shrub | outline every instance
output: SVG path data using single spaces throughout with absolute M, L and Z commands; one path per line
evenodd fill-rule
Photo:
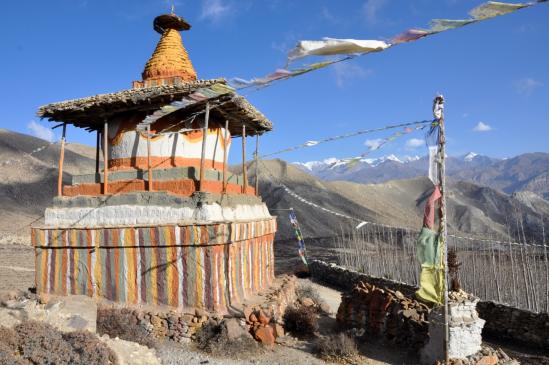
M 304 298 L 308 298 L 312 300 L 315 304 L 315 308 L 314 308 L 317 313 L 324 313 L 323 306 L 327 303 L 325 303 L 317 289 L 310 285 L 304 284 L 306 285 L 299 285 L 296 289 L 296 293 L 298 300 L 303 300 Z
M 301 307 L 288 306 L 283 317 L 286 331 L 287 331 L 298 337 L 308 337 L 318 330 L 318 321 L 316 312 L 314 308 L 301 306 Z
M 102 342 L 94 335 L 87 331 L 76 331 L 74 332 L 66 333 L 62 335 L 64 340 L 71 346 L 73 350 L 78 356 L 78 360 L 70 363 L 76 365 L 97 365 L 110 364 L 114 365 L 119 364 L 115 352 Z
M 248 334 L 244 335 L 244 334 L 236 338 L 230 338 L 228 332 L 227 328 L 223 322 L 219 324 L 213 321 L 209 321 L 200 328 L 196 334 L 196 342 L 198 348 L 215 356 L 224 356 L 236 358 L 246 357 L 258 353 L 260 349 L 256 341 Z
M 326 361 L 344 363 L 344 364 L 351 363 L 355 363 L 358 355 L 358 351 L 355 340 L 344 333 L 340 333 L 338 334 L 333 334 L 318 340 L 315 347 L 315 351 L 321 359 Z
M 117 337 L 125 340 L 132 341 L 151 348 L 156 348 L 158 343 L 151 337 L 145 327 L 140 324 L 134 311 L 130 309 L 98 308 L 97 315 L 97 332 L 102 335 L 106 334 L 112 337 Z
M 39 365 L 62 364 L 71 364 L 71 361 L 77 358 L 70 345 L 64 341 L 60 332 L 47 323 L 35 321 L 25 321 L 14 327 L 15 332 L 17 332 L 19 339 L 19 353 L 21 357 L 30 361 L 31 363 Z
M 15 353 L 18 351 L 19 343 L 19 339 L 17 333 L 13 329 L 5 327 L 0 327 L 0 344 L 5 346 L 3 346 L 3 348 L 4 352 L 8 350 L 13 351 L 11 352 Z
M 318 292 L 313 286 L 304 284 L 302 284 L 297 286 L 296 290 L 296 294 L 298 299 L 310 298 L 311 299 L 316 303 L 320 303 L 322 300 L 319 293 Z
M 13 352 L 8 346 L 3 343 L 0 343 L 0 365 L 29 365 L 31 364 L 27 361 L 23 359 L 16 357 L 17 355 L 13 353 Z
M 0 365 L 75 365 L 114 365 L 118 363 L 115 353 L 94 335 L 85 331 L 63 334 L 47 323 L 34 321 L 25 321 L 11 329 L 0 327 Z

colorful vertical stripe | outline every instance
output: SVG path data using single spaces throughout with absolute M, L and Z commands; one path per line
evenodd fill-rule
M 39 293 L 49 293 L 58 295 L 85 294 L 123 303 L 163 305 L 174 307 L 196 307 L 223 312 L 229 305 L 240 302 L 250 295 L 269 286 L 274 278 L 274 265 L 273 244 L 277 221 L 273 219 L 252 222 L 186 226 L 177 226 L 76 229 L 59 229 L 33 228 L 32 237 L 35 253 L 37 289 Z

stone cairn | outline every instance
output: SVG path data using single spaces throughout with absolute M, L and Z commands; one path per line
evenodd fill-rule
M 449 309 L 448 314 L 449 338 L 448 349 L 450 358 L 459 359 L 464 359 L 479 352 L 482 344 L 482 331 L 485 321 L 479 317 L 476 309 L 476 305 L 479 299 L 463 291 L 449 293 Z M 430 321 L 429 326 L 430 339 L 426 346 L 421 350 L 420 355 L 422 363 L 427 364 L 431 364 L 439 360 L 444 359 L 443 348 L 444 330 L 443 307 L 439 306 L 431 311 L 429 318 Z
M 342 301 L 337 314 L 337 321 L 347 327 L 364 329 L 367 334 L 378 336 L 382 335 L 385 339 L 402 346 L 418 351 L 426 342 L 428 338 L 428 321 L 429 307 L 422 303 L 406 297 L 399 291 L 380 288 L 366 282 L 359 281 L 350 292 L 342 294 Z

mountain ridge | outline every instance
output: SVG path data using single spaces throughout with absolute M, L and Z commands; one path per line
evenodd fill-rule
M 521 191 L 532 191 L 545 199 L 549 199 L 549 153 L 540 152 L 526 153 L 514 157 L 502 159 L 494 158 L 470 152 L 464 155 L 447 158 L 447 176 L 451 179 L 457 181 L 468 181 L 497 189 L 509 194 Z M 427 175 L 428 165 L 428 156 L 406 156 L 400 159 L 395 154 L 373 159 L 339 159 L 332 158 L 319 161 L 312 161 L 303 163 L 297 162 L 292 163 L 297 167 L 314 175 L 322 180 L 333 181 L 341 180 L 362 183 L 380 183 L 384 181 L 413 178 Z

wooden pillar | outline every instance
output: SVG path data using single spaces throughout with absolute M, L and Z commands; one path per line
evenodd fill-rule
M 242 163 L 243 183 L 243 188 L 242 192 L 245 194 L 247 191 L 247 187 L 248 183 L 247 178 L 246 155 L 246 128 L 244 124 L 242 126 Z
M 205 176 L 205 159 L 206 149 L 207 145 L 206 145 L 208 130 L 209 118 L 210 110 L 210 106 L 209 101 L 207 104 L 206 102 L 205 118 L 203 132 L 202 148 L 201 155 L 199 178 L 199 191 L 203 192 L 203 183 Z
M 223 166 L 223 172 L 222 193 L 226 194 L 227 186 L 227 175 L 228 151 L 227 151 L 229 144 L 229 132 L 228 130 L 229 126 L 229 122 L 227 119 L 225 122 L 224 144 Z
M 57 188 L 58 192 L 58 196 L 62 196 L 62 190 L 63 174 L 64 152 L 65 147 L 66 131 L 66 123 L 63 124 L 63 125 L 61 141 L 60 156 L 59 160 L 58 179 L 58 184 Z
M 103 152 L 104 172 L 103 189 L 103 193 L 104 195 L 108 194 L 108 122 L 104 122 L 103 135 Z
M 101 137 L 101 133 L 98 129 L 96 132 L 96 166 L 95 170 L 96 176 L 99 176 L 100 172 L 100 149 Z
M 255 190 L 256 196 L 259 196 L 259 154 L 258 156 L 259 150 L 259 139 L 260 135 L 256 131 L 256 140 L 255 157 L 254 155 L 255 163 Z
M 150 125 L 147 125 L 147 160 L 148 178 L 148 182 L 147 187 L 148 191 L 152 191 L 153 189 L 153 177 L 151 163 L 151 152 L 150 135 L 151 137 Z

